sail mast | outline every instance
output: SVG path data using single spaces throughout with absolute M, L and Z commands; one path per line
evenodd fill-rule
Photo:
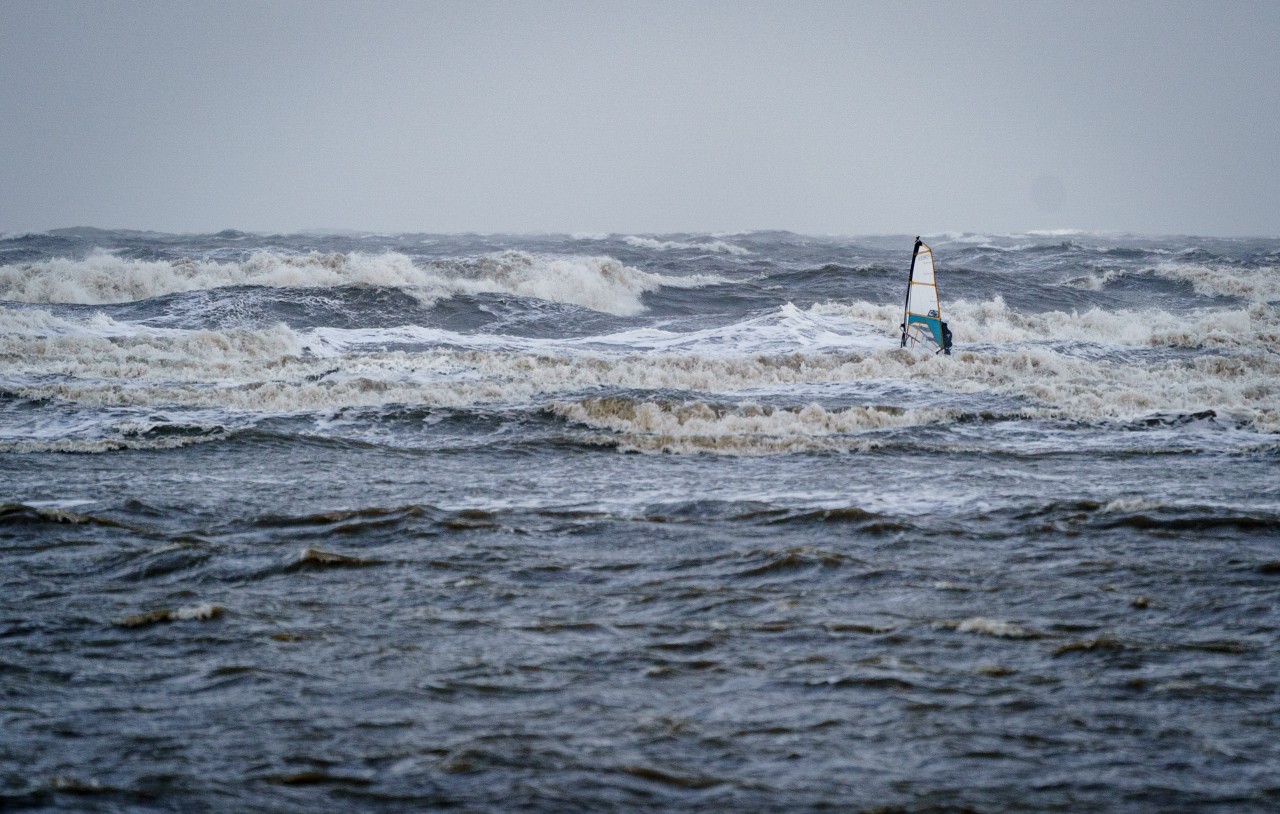
M 900 347 L 906 347 L 907 339 L 907 331 L 908 327 L 907 323 L 911 296 L 911 288 L 917 255 L 922 244 L 920 236 L 916 236 L 910 267 L 906 298 L 904 302 L 904 315 L 903 320 L 900 326 L 902 333 Z

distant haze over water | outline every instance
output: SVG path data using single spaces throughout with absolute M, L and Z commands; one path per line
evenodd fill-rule
M 1280 5 L 1272 2 L 980 3 L 671 2 L 419 3 L 31 3 L 3 0 L 0 11 L 0 233 L 85 225 L 204 233 L 233 228 L 272 232 L 339 226 L 385 232 L 651 232 L 777 229 L 824 234 L 1075 229 L 1155 234 L 1280 235 L 1280 166 L 1273 147 L 1280 124 L 1280 70 L 1272 45 L 1280 39 Z

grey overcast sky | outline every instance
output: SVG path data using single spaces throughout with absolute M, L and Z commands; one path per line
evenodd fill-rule
M 0 1 L 0 232 L 78 225 L 180 231 L 342 228 L 384 231 L 659 232 L 774 228 L 840 234 L 1051 229 L 1274 236 L 1280 234 L 1280 2 L 694 2 L 110 2 Z

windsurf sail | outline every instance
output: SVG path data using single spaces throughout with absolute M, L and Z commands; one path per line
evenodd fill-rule
M 941 310 L 936 282 L 934 258 L 931 249 L 916 236 L 909 276 L 903 321 L 900 327 L 902 331 L 901 347 L 936 347 L 937 351 L 950 356 L 952 344 L 951 331 L 941 317 Z

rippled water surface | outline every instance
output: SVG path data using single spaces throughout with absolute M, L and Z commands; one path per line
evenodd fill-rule
M 768 232 L 727 235 L 168 235 L 79 229 L 0 238 L 0 808 L 123 811 L 507 810 L 1258 811 L 1280 809 L 1280 657 L 1280 241 L 1066 234 L 928 236 L 956 349 L 950 358 L 900 349 L 896 338 L 912 237 L 823 238 Z

